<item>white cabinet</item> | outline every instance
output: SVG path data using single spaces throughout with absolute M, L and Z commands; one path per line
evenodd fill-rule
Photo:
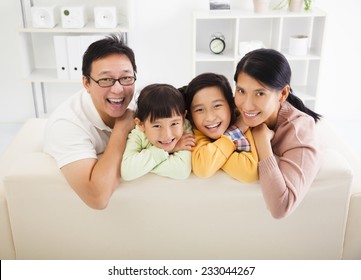
M 121 33 L 126 41 L 127 39 L 127 34 L 131 28 L 132 20 L 132 6 L 133 4 L 131 0 L 108 0 L 103 1 L 97 0 L 90 0 L 86 1 L 76 0 L 67 1 L 45 0 L 20 0 L 22 19 L 22 27 L 18 29 L 21 57 L 23 64 L 23 75 L 25 79 L 31 83 L 36 117 L 40 112 L 37 104 L 42 103 L 44 113 L 47 113 L 44 84 L 49 83 L 67 84 L 71 83 L 76 84 L 81 88 L 81 79 L 59 79 L 57 74 L 56 65 L 56 58 L 54 46 L 54 36 L 74 36 L 97 35 L 104 36 L 111 33 Z M 57 25 L 52 28 L 34 28 L 32 22 L 31 7 L 48 7 L 56 5 L 59 19 Z M 73 7 L 75 6 L 83 6 L 86 22 L 85 26 L 81 28 L 62 28 L 60 13 L 62 7 Z M 118 25 L 114 28 L 96 28 L 94 18 L 94 7 L 116 7 L 116 14 Z
M 260 45 L 261 42 L 266 48 L 275 49 L 283 53 L 289 61 L 292 71 L 292 76 L 291 85 L 295 94 L 301 98 L 307 106 L 314 109 L 316 105 L 318 81 L 320 67 L 326 14 L 322 11 L 313 7 L 312 11 L 304 11 L 297 13 L 285 11 L 272 11 L 265 13 L 258 13 L 243 11 L 233 11 L 221 13 L 207 12 L 196 12 L 193 16 L 193 76 L 197 75 L 204 72 L 215 72 L 225 75 L 233 86 L 234 84 L 233 77 L 237 64 L 243 55 L 244 46 Z M 290 37 L 296 35 L 303 35 L 308 36 L 307 54 L 303 55 L 291 55 L 289 52 L 289 43 Z M 220 33 L 224 35 L 226 44 L 226 48 L 224 52 L 220 54 L 213 54 L 209 49 L 210 37 L 215 33 Z

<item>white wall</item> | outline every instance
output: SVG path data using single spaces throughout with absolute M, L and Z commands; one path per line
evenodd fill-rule
M 179 86 L 183 85 L 191 80 L 192 32 L 192 10 L 208 10 L 208 0 L 134 0 L 134 30 L 129 37 L 131 46 L 135 51 L 138 67 L 138 89 L 150 82 L 164 82 Z M 325 10 L 328 14 L 326 29 L 323 61 L 321 69 L 320 90 L 318 106 L 319 112 L 333 119 L 361 118 L 360 102 L 361 90 L 358 84 L 361 79 L 361 72 L 359 68 L 361 64 L 361 33 L 357 30 L 361 24 L 361 0 L 344 0 L 339 2 L 326 0 L 313 0 L 313 5 Z M 2 37 L 0 57 L 0 82 L 2 89 L 0 93 L 0 122 L 21 122 L 34 115 L 30 84 L 22 79 L 21 66 L 19 55 L 17 29 L 21 23 L 20 6 L 19 1 L 11 0 L 0 0 L 0 33 Z M 62 100 L 71 94 L 72 87 L 68 86 L 63 92 L 52 95 L 47 95 L 49 110 L 53 110 Z M 252 0 L 232 0 L 231 4 L 233 9 L 252 9 Z M 50 85 L 51 89 L 57 85 Z
M 17 29 L 21 21 L 19 1 L 7 0 L 0 1 L 0 17 L 1 21 L 0 28 L 0 32 L 2 39 L 0 45 L 0 84 L 1 88 L 0 93 L 0 122 L 20 122 L 33 115 L 33 106 L 30 85 L 22 79 L 21 66 L 19 55 Z
M 356 118 L 361 121 L 361 89 L 360 85 L 361 79 L 361 72 L 360 68 L 361 62 L 361 32 L 358 30 L 361 25 L 361 1 L 357 0 L 330 1 L 328 0 L 314 0 L 313 2 L 328 13 L 326 28 L 326 38 L 323 53 L 323 59 L 321 71 L 319 109 L 322 113 L 331 118 L 336 119 L 352 120 Z

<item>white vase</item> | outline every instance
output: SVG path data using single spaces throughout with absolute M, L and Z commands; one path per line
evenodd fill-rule
M 302 9 L 303 8 L 304 0 L 290 0 L 289 5 L 289 11 L 294 12 L 300 12 Z
M 289 54 L 297 56 L 303 56 L 307 54 L 308 50 L 308 36 L 304 35 L 294 35 L 289 38 Z
M 255 13 L 259 13 L 266 12 L 269 10 L 270 0 L 253 0 L 254 10 Z

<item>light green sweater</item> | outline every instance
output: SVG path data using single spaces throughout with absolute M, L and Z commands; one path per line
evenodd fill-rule
M 129 133 L 126 146 L 123 156 L 121 167 L 121 176 L 125 181 L 133 180 L 151 172 L 161 176 L 168 177 L 175 179 L 187 179 L 191 172 L 191 151 L 179 151 L 171 154 L 151 144 L 144 133 L 137 126 Z M 185 120 L 184 131 L 190 133 L 192 129 L 189 121 Z

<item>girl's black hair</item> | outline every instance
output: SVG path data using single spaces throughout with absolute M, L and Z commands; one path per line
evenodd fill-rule
M 290 85 L 291 75 L 291 68 L 286 58 L 278 51 L 271 49 L 258 49 L 248 53 L 241 59 L 236 68 L 236 71 L 234 75 L 234 80 L 237 84 L 238 77 L 241 72 L 245 73 L 255 79 L 262 84 L 272 89 L 279 90 L 283 89 L 286 85 Z M 292 87 L 287 98 L 287 101 L 299 110 L 313 117 L 316 123 L 321 117 L 321 115 L 306 107 L 302 100 L 293 94 Z
M 234 102 L 233 93 L 232 89 L 226 77 L 222 75 L 213 73 L 204 73 L 195 77 L 188 85 L 183 87 L 179 89 L 184 95 L 187 112 L 187 118 L 193 125 L 194 123 L 192 118 L 191 109 L 191 105 L 194 97 L 197 92 L 205 88 L 214 86 L 219 88 L 223 94 L 230 108 L 231 114 L 231 120 L 230 125 L 235 123 L 237 118 L 236 115 L 236 107 Z
M 184 117 L 185 111 L 185 102 L 182 93 L 174 87 L 168 84 L 152 84 L 147 86 L 142 89 L 137 100 L 137 107 L 135 115 L 138 118 L 143 122 L 150 117 L 150 121 L 152 122 L 160 118 L 170 118 L 175 114 Z

